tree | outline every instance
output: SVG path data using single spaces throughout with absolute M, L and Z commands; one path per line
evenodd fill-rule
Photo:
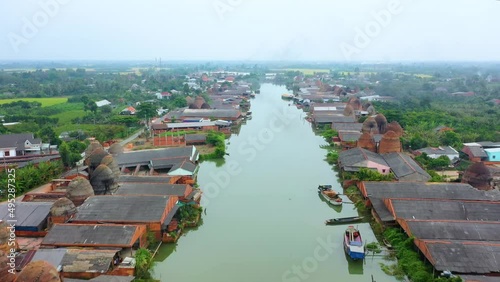
M 87 104 L 87 110 L 92 112 L 92 113 L 96 114 L 98 108 L 96 103 L 93 101 L 89 101 Z
M 419 136 L 414 136 L 416 137 L 411 138 L 410 143 L 411 149 L 415 150 L 418 149 L 424 148 L 428 146 L 428 142 Z
M 41 138 L 43 142 L 46 142 L 55 145 L 57 145 L 61 144 L 61 140 L 60 140 L 51 126 L 45 126 L 39 130 L 37 135 Z
M 81 153 L 87 148 L 87 144 L 83 142 L 77 140 L 73 140 L 68 143 L 64 142 L 59 146 L 59 152 L 64 165 L 67 167 L 74 167 L 76 163 L 82 159 Z
M 148 249 L 142 248 L 141 248 L 136 251 L 135 256 L 136 262 L 135 269 L 135 273 L 136 279 L 151 279 L 151 274 L 149 270 L 153 265 L 154 261 L 151 253 Z
M 107 105 L 103 106 L 100 109 L 100 111 L 104 114 L 109 114 L 113 111 L 112 110 L 111 106 Z
M 157 114 L 157 108 L 154 104 L 150 103 L 141 103 L 137 108 L 137 116 L 140 118 L 145 118 L 146 120 L 146 124 L 149 128 L 149 119 L 156 116 Z
M 460 136 L 456 133 L 453 131 L 444 131 L 440 136 L 440 142 L 445 145 L 450 146 L 456 147 L 460 148 L 462 144 L 461 143 Z
M 360 168 L 360 170 L 359 171 L 355 173 L 355 179 L 362 181 L 392 181 L 394 178 L 394 174 L 390 173 L 386 175 L 379 173 L 378 171 L 367 168 Z
M 71 167 L 70 158 L 70 152 L 69 147 L 66 142 L 62 142 L 60 146 L 59 147 L 59 153 L 61 157 L 61 159 L 65 167 Z
M 186 82 L 183 86 L 183 93 L 184 95 L 188 95 L 190 93 L 190 89 L 187 83 Z

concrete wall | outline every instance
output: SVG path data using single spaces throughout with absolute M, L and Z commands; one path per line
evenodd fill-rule
M 16 152 L 15 148 L 8 148 L 4 149 L 0 149 L 0 158 L 3 158 L 5 156 L 5 152 L 9 152 L 8 155 L 10 155 L 5 157 L 9 158 L 7 157 L 12 157 L 16 156 Z

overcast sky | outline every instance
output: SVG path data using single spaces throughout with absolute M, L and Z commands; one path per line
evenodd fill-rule
M 467 61 L 500 61 L 500 0 L 343 0 L 129 0 L 0 0 L 0 59 L 15 60 L 38 59 L 56 60 L 60 59 L 107 60 L 151 60 L 158 56 L 165 60 L 217 60 L 344 61 L 440 61 L 450 60 Z

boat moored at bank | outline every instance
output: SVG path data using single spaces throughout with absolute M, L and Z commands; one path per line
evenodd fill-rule
M 353 260 L 364 259 L 365 255 L 365 250 L 362 239 L 361 235 L 358 229 L 353 226 L 349 226 L 344 233 L 344 249 L 347 255 Z
M 340 198 L 339 194 L 332 189 L 332 185 L 319 185 L 318 188 L 318 192 L 326 201 L 332 205 L 337 206 L 342 205 L 342 198 Z

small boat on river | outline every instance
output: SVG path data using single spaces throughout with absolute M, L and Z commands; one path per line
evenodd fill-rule
M 340 198 L 339 194 L 332 189 L 332 185 L 319 185 L 318 188 L 320 195 L 328 202 L 332 205 L 337 206 L 342 205 L 342 198 Z
M 392 249 L 393 247 L 389 242 L 389 241 L 384 238 L 383 240 L 383 244 L 385 245 L 387 249 Z
M 355 216 L 354 217 L 350 217 L 336 218 L 326 220 L 325 223 L 327 225 L 332 225 L 350 223 L 360 221 L 364 218 L 363 217 Z
M 290 100 L 294 98 L 294 95 L 292 94 L 285 93 L 287 94 L 282 94 L 281 98 L 284 99 Z
M 347 255 L 353 260 L 364 259 L 365 255 L 365 250 L 361 236 L 361 235 L 358 229 L 353 226 L 349 226 L 346 230 L 344 234 L 344 249 Z

